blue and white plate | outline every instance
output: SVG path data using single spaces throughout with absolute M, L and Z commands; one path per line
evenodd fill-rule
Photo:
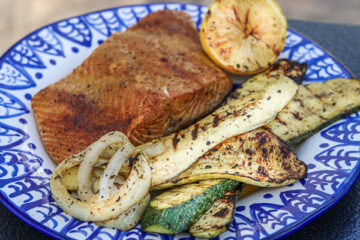
M 50 194 L 49 178 L 55 166 L 45 151 L 38 133 L 31 107 L 31 98 L 41 89 L 63 78 L 91 54 L 93 50 L 115 31 L 124 31 L 149 13 L 163 9 L 184 10 L 190 13 L 198 27 L 207 10 L 205 6 L 171 3 L 128 6 L 104 10 L 67 19 L 45 26 L 23 38 L 1 57 L 0 64 L 0 199 L 14 214 L 35 228 L 55 238 L 84 239 L 177 239 L 190 237 L 189 233 L 173 236 L 144 233 L 139 226 L 125 233 L 114 229 L 99 227 L 91 223 L 78 221 L 63 212 L 55 203 Z M 264 189 L 238 202 L 233 223 L 228 231 L 220 235 L 218 239 L 254 239 L 283 237 L 302 227 L 331 207 L 347 192 L 360 173 L 360 115 L 358 113 L 341 120 L 310 138 L 296 148 L 299 159 L 307 163 L 309 171 L 307 178 L 297 183 L 281 188 Z M 308 63 L 306 82 L 323 81 L 339 77 L 350 78 L 351 74 L 338 62 L 317 45 L 289 28 L 286 45 L 280 57 Z

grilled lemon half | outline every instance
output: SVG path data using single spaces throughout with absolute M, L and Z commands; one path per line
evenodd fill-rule
M 264 70 L 269 67 L 274 63 L 284 47 L 286 38 L 287 26 L 286 18 L 278 4 L 273 0 L 215 0 L 209 7 L 208 11 L 201 24 L 200 39 L 204 50 L 213 61 L 223 69 L 235 74 L 246 75 L 253 74 Z

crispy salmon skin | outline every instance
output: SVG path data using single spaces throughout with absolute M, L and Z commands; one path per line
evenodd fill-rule
M 209 113 L 219 104 L 230 91 L 232 87 L 232 83 L 225 73 L 216 66 L 202 51 L 197 30 L 190 16 L 186 12 L 163 10 L 149 15 L 125 32 L 116 32 L 93 52 L 84 62 L 65 78 L 45 88 L 35 95 L 32 100 L 32 106 L 41 138 L 46 149 L 50 156 L 58 164 L 64 159 L 83 150 L 94 141 L 110 131 L 119 130 L 126 134 L 132 143 L 136 146 L 176 131 L 186 126 Z

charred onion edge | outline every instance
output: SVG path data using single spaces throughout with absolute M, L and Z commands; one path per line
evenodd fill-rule
M 122 231 L 126 231 L 136 226 L 140 219 L 149 202 L 150 202 L 150 194 L 147 194 L 144 198 L 133 205 L 126 211 L 114 219 L 109 220 L 104 222 L 95 222 L 96 225 L 107 227 L 113 227 L 118 229 Z

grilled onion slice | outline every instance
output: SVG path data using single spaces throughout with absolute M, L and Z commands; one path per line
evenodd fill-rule
M 134 150 L 134 147 L 129 143 L 125 143 L 123 147 L 114 154 L 111 158 L 104 172 L 100 178 L 99 183 L 99 192 L 100 198 L 101 200 L 105 200 L 109 199 L 115 179 L 119 172 L 122 166 L 126 159 L 130 157 Z
M 121 133 L 117 132 L 112 132 L 99 139 L 101 144 L 88 153 L 91 149 L 93 145 L 81 153 L 68 158 L 58 165 L 51 177 L 50 184 L 53 197 L 57 203 L 65 212 L 82 221 L 105 221 L 116 218 L 122 213 L 130 209 L 133 204 L 143 199 L 148 194 L 151 181 L 151 171 L 149 166 L 147 157 L 144 153 L 137 151 L 133 153 L 130 162 L 132 166 L 130 174 L 124 183 L 117 192 L 105 200 L 101 199 L 99 193 L 95 194 L 93 191 L 93 185 L 90 180 L 92 168 L 95 164 L 99 155 L 108 145 L 116 142 L 123 141 L 125 146 L 128 139 L 122 137 Z M 89 179 L 89 183 L 83 183 L 82 190 L 84 191 L 90 185 L 89 192 L 83 194 L 88 200 L 82 201 L 78 200 L 71 195 L 61 180 L 64 173 L 68 170 L 79 165 L 80 165 L 78 180 L 82 171 L 86 172 L 85 179 Z M 83 169 L 85 170 L 81 170 L 81 163 L 87 163 Z M 85 159 L 90 156 L 90 160 Z M 119 151 L 125 150 L 121 148 Z
M 112 144 L 117 143 L 123 143 L 123 148 L 127 150 L 125 152 L 129 153 L 128 149 L 132 149 L 131 153 L 134 149 L 131 144 L 127 138 L 123 133 L 119 132 L 110 132 L 102 137 L 97 141 L 90 145 L 87 149 L 83 160 L 80 165 L 79 169 L 78 180 L 78 194 L 81 200 L 84 201 L 89 200 L 94 194 L 92 189 L 91 178 L 91 172 L 95 165 L 98 161 L 101 154 L 106 148 Z M 130 155 L 125 153 L 124 156 Z
M 142 215 L 150 200 L 150 194 L 147 194 L 143 199 L 136 203 L 126 211 L 118 216 L 117 218 L 113 219 L 103 222 L 95 222 L 95 224 L 106 227 L 113 227 L 118 229 L 122 231 L 126 231 L 136 226 L 140 219 Z

